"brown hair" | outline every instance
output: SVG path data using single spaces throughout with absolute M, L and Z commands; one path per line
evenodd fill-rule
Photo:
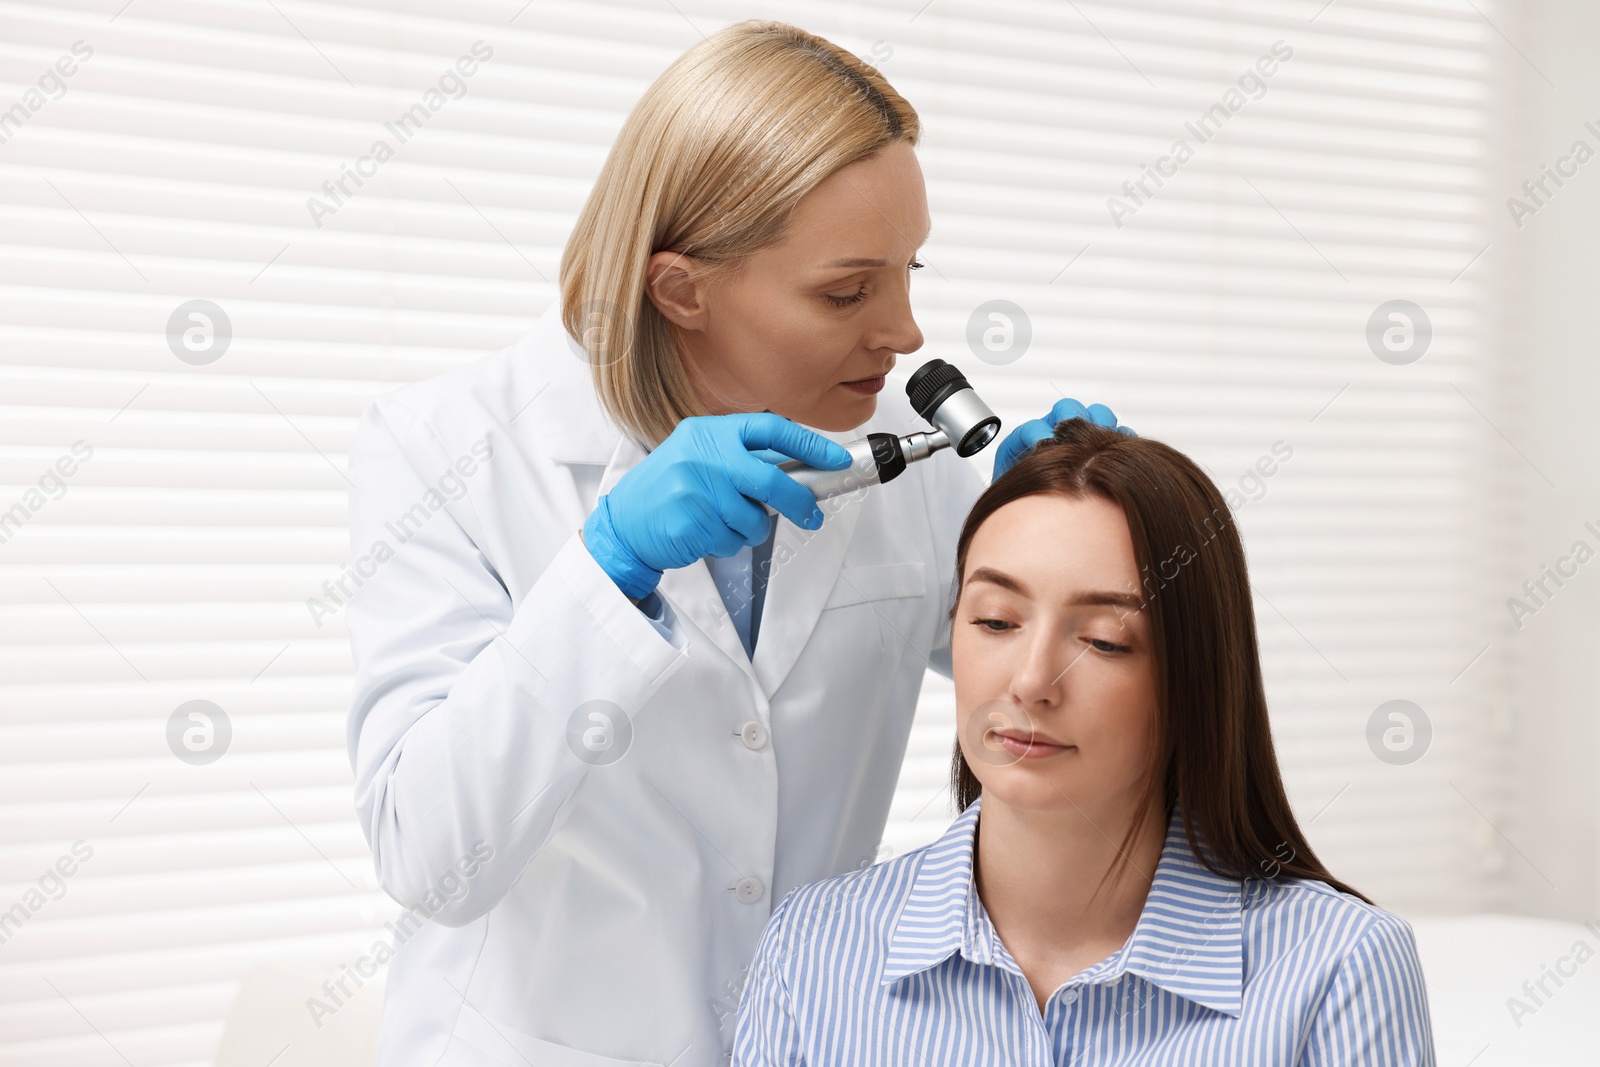
M 729 26 L 690 48 L 651 84 L 624 122 L 565 246 L 559 271 L 563 324 L 587 351 L 597 395 L 611 418 L 648 448 L 659 444 L 683 418 L 710 413 L 693 388 L 681 360 L 673 326 L 644 294 L 648 257 L 666 249 L 694 258 L 710 274 L 737 272 L 748 255 L 781 239 L 792 211 L 801 198 L 833 173 L 898 141 L 919 142 L 919 116 L 876 70 L 826 39 L 780 22 L 750 20 Z
M 1169 821 L 1176 803 L 1181 805 L 1186 836 L 1197 859 L 1216 875 L 1233 879 L 1271 879 L 1279 873 L 1321 881 L 1371 904 L 1368 898 L 1332 876 L 1311 851 L 1289 807 L 1272 743 L 1243 545 L 1222 494 L 1192 460 L 1158 440 L 1128 436 L 1078 417 L 1057 422 L 1053 437 L 1040 442 L 980 496 L 965 521 L 958 541 L 955 598 L 950 614 L 953 626 L 970 542 L 985 520 L 1006 504 L 1034 494 L 1055 493 L 1074 498 L 1098 496 L 1119 506 L 1127 520 L 1149 626 L 1157 694 L 1157 741 L 1151 771 L 1132 826 L 1118 849 L 1125 859 L 1139 830 L 1158 807 Z M 982 791 L 956 743 L 951 779 L 959 810 L 966 810 Z

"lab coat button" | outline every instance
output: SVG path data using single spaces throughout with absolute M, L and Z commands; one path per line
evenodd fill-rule
M 763 883 L 758 879 L 748 877 L 740 879 L 736 886 L 736 894 L 740 902 L 748 904 L 755 903 L 762 899 L 765 889 Z
M 769 735 L 766 727 L 760 721 L 750 721 L 743 726 L 740 735 L 744 743 L 749 749 L 758 750 L 765 748 L 767 744 Z

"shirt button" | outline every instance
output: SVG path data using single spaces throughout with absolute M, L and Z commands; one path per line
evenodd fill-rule
M 1079 990 L 1075 988 L 1068 988 L 1062 995 L 1063 1002 L 1069 1004 L 1075 1003 L 1079 997 Z
M 748 904 L 754 903 L 762 899 L 765 889 L 764 885 L 759 879 L 747 877 L 739 880 L 735 887 L 737 896 L 740 902 Z
M 760 721 L 750 721 L 743 726 L 740 735 L 745 745 L 752 750 L 759 750 L 766 747 L 769 736 L 767 728 Z

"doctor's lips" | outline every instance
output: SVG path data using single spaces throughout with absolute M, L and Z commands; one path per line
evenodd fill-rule
M 886 381 L 886 372 L 875 376 L 839 383 L 857 392 L 867 395 L 874 394 L 882 390 Z
M 1073 745 L 1067 745 L 1033 731 L 1014 729 L 994 730 L 988 731 L 999 744 L 1014 756 L 1031 759 L 1044 758 L 1077 748 Z M 989 738 L 985 738 L 986 745 Z

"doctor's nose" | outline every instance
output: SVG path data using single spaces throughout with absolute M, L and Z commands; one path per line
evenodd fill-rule
M 902 289 L 887 300 L 882 310 L 883 318 L 866 339 L 869 347 L 877 349 L 887 349 L 899 354 L 909 354 L 918 350 L 924 345 L 924 335 L 918 326 L 912 313 L 908 290 Z

